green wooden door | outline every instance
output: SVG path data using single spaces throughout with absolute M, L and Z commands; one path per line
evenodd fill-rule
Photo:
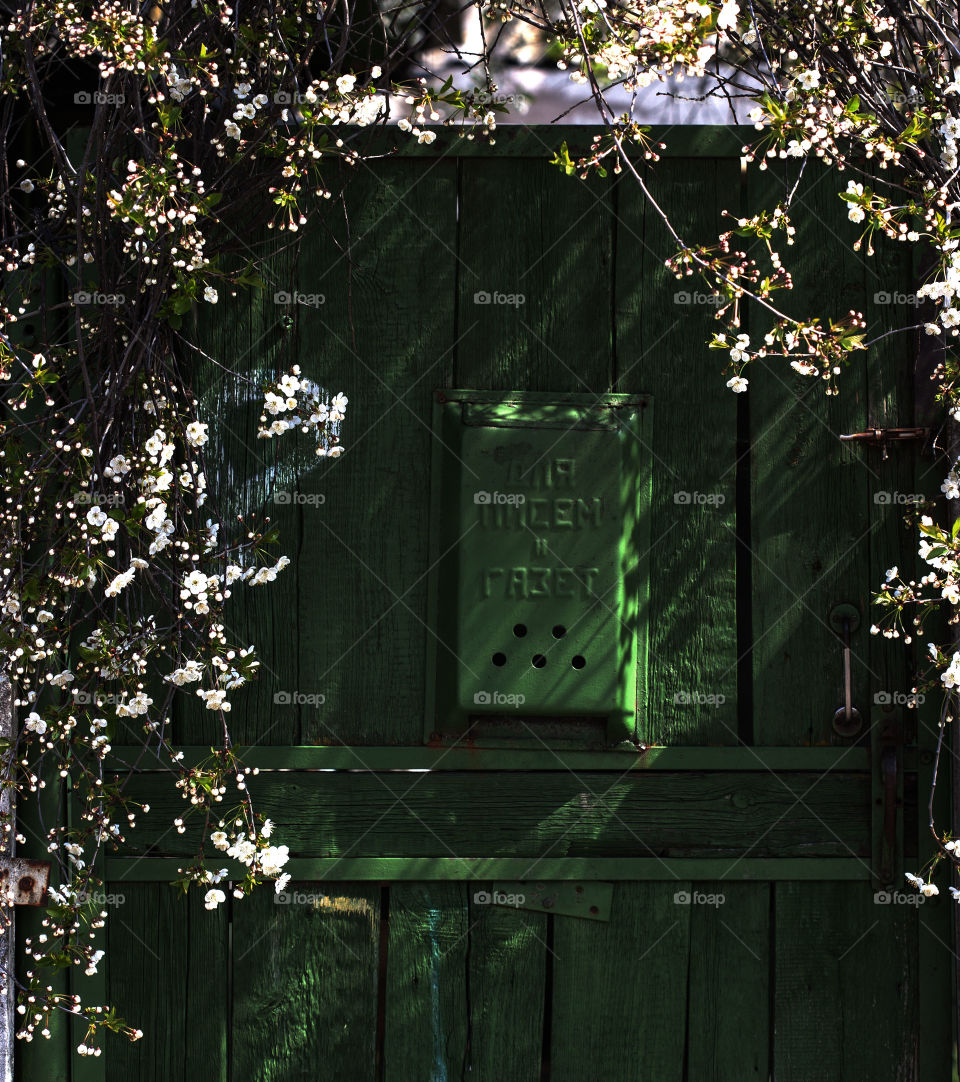
M 902 525 L 897 495 L 936 490 L 940 474 L 914 450 L 880 454 L 838 442 L 837 434 L 914 419 L 909 348 L 894 337 L 846 374 L 836 399 L 778 366 L 753 375 L 748 396 L 726 393 L 707 342 L 714 326 L 709 298 L 666 274 L 667 234 L 630 184 L 571 179 L 546 164 L 556 130 L 500 131 L 495 149 L 445 137 L 353 171 L 342 209 L 305 237 L 299 255 L 278 254 L 267 292 L 221 303 L 208 345 L 242 374 L 207 376 L 201 412 L 215 418 L 225 503 L 266 499 L 293 564 L 269 590 L 237 598 L 232 620 L 259 644 L 263 675 L 231 712 L 233 737 L 260 771 L 252 791 L 291 849 L 294 880 L 281 900 L 268 890 L 209 914 L 165 885 L 192 854 L 190 836 L 166 829 L 180 809 L 167 778 L 146 770 L 137 782 L 155 810 L 134 836 L 141 855 L 109 860 L 109 956 L 104 991 L 146 1035 L 58 1074 L 121 1081 L 300 1082 L 327 1077 L 362 1082 L 621 1082 L 869 1082 L 950 1078 L 952 939 L 948 899 L 918 905 L 875 893 L 878 861 L 913 869 L 919 845 L 918 798 L 929 782 L 930 717 L 882 712 L 909 681 L 902 651 L 869 634 L 868 598 L 888 566 L 912 567 L 913 536 Z M 437 396 L 447 390 L 649 397 L 653 411 L 638 431 L 649 473 L 648 538 L 633 554 L 648 566 L 633 632 L 646 644 L 630 749 L 604 747 L 594 728 L 509 726 L 451 748 L 451 732 L 430 730 L 437 633 L 431 598 L 431 481 Z M 898 269 L 896 250 L 870 263 L 849 252 L 845 212 L 828 177 L 803 187 L 797 307 L 829 314 L 861 307 L 873 321 L 897 316 L 872 298 Z M 707 241 L 751 193 L 737 157 L 744 133 L 688 129 L 649 174 L 657 196 L 685 237 Z M 253 439 L 260 408 L 250 383 L 293 364 L 351 400 L 342 460 L 317 466 L 308 449 Z M 841 738 L 832 726 L 841 698 L 841 650 L 829 616 L 836 604 L 854 604 L 863 617 L 852 637 L 854 703 L 867 722 L 858 738 Z M 893 831 L 884 834 L 880 723 L 900 719 Z M 179 718 L 181 739 L 199 753 L 217 734 L 198 711 Z M 313 295 L 313 304 L 274 303 L 276 292 Z M 41 1078 L 25 1051 L 25 1078 Z M 514 303 L 481 302 L 496 291 Z

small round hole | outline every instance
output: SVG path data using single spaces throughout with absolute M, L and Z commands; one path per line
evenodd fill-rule
M 585 666 L 586 662 L 585 658 L 581 655 L 575 655 L 572 659 L 571 663 L 573 668 L 577 669 L 581 669 Z
M 566 628 L 562 625 L 557 625 L 553 627 L 552 632 L 553 636 L 558 639 L 562 638 L 566 633 Z
M 536 668 L 541 668 L 545 667 L 547 660 L 545 656 L 541 654 L 535 654 L 532 659 L 532 665 Z
M 513 627 L 513 632 L 516 637 L 524 637 L 527 633 L 527 629 L 526 625 L 522 624 L 518 624 Z
M 505 665 L 507 659 L 505 654 L 501 652 L 496 652 L 492 657 L 492 661 L 494 665 L 500 667 Z

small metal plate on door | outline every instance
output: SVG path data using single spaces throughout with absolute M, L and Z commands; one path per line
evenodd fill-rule
M 0 896 L 7 904 L 37 906 L 43 905 L 49 882 L 50 870 L 50 862 L 7 857 L 0 857 Z
M 568 881 L 552 882 L 531 882 L 499 882 L 494 884 L 491 893 L 490 904 L 552 914 L 577 917 L 598 921 L 609 921 L 613 890 L 613 884 L 608 883 Z
M 444 390 L 435 394 L 431 535 L 435 538 L 431 591 L 434 661 L 426 723 L 427 736 L 461 733 L 495 719 L 499 725 L 516 718 L 514 736 L 536 740 L 537 723 L 597 726 L 610 744 L 634 737 L 638 687 L 642 696 L 646 669 L 646 620 L 651 401 L 648 396 L 572 395 Z

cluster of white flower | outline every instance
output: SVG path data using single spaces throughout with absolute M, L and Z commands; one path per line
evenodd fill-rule
M 300 365 L 293 365 L 291 370 L 264 390 L 264 412 L 261 416 L 258 437 L 269 438 L 297 428 L 306 433 L 315 432 L 317 441 L 316 454 L 321 457 L 337 458 L 344 450 L 339 441 L 340 425 L 344 418 L 348 399 L 342 392 L 331 397 L 315 382 L 301 376 Z M 275 419 L 268 423 L 268 415 Z
M 289 848 L 285 845 L 272 845 L 269 841 L 275 825 L 269 818 L 262 823 L 259 834 L 250 834 L 243 830 L 230 835 L 223 829 L 225 825 L 222 821 L 218 829 L 210 835 L 211 843 L 219 850 L 249 868 L 267 877 L 276 879 L 276 893 L 282 893 L 290 879 L 289 874 L 281 872 L 289 859 Z M 214 890 L 207 893 L 208 908 L 214 908 L 226 899 L 222 891 Z M 243 890 L 234 891 L 236 897 L 242 897 Z M 243 826 L 242 821 L 238 820 L 236 826 Z

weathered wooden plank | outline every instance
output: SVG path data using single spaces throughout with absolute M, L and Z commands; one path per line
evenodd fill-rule
M 250 787 L 258 811 L 270 817 L 295 856 L 548 856 L 820 856 L 869 856 L 869 776 L 835 771 L 820 777 L 743 773 L 724 776 L 650 772 L 612 779 L 590 773 L 541 773 L 535 786 L 521 773 L 442 773 L 374 775 L 362 773 L 292 773 L 260 775 Z M 190 821 L 184 835 L 165 829 L 184 807 L 166 778 L 149 775 L 137 780 L 138 793 L 152 805 L 151 815 L 130 840 L 131 850 L 156 856 L 191 854 L 199 841 Z
M 186 898 L 171 888 L 168 882 L 156 884 L 114 880 L 106 885 L 108 919 L 109 1001 L 129 1024 L 141 1028 L 145 1035 L 137 1042 L 105 1037 L 107 1082 L 119 1082 L 134 1078 L 148 1082 L 195 1077 L 198 1072 L 216 1082 L 226 1082 L 225 1048 L 227 1009 L 227 913 L 222 907 L 215 912 L 205 912 L 200 898 Z
M 328 881 L 348 876 L 351 881 L 425 881 L 516 880 L 534 875 L 543 880 L 588 880 L 611 881 L 672 879 L 702 881 L 716 880 L 739 881 L 821 880 L 866 881 L 872 877 L 869 863 L 859 858 L 728 858 L 540 857 L 438 857 L 373 857 L 367 858 L 341 857 L 333 858 L 294 858 L 289 861 L 288 871 L 299 880 Z M 171 881 L 184 861 L 180 858 L 138 857 L 112 859 L 107 866 L 113 876 L 131 882 Z M 240 868 L 225 860 L 232 874 L 240 875 Z
M 550 1056 L 550 1082 L 577 1082 L 586 1078 L 642 1082 L 682 1082 L 687 1009 L 691 906 L 674 902 L 675 893 L 691 889 L 689 882 L 617 883 L 609 923 L 555 917 Z
M 746 747 L 651 747 L 643 751 L 585 752 L 562 749 L 523 750 L 482 748 L 471 743 L 470 747 L 442 748 L 425 747 L 261 746 L 234 746 L 234 751 L 246 765 L 264 770 L 304 770 L 309 769 L 375 771 L 416 770 L 422 771 L 481 770 L 555 771 L 562 770 L 620 771 L 675 770 L 702 771 L 826 771 L 836 769 L 863 771 L 871 769 L 869 750 L 859 747 L 750 748 Z M 115 747 L 105 762 L 105 769 L 117 769 L 125 763 L 147 772 L 160 764 L 143 754 L 142 747 Z M 185 765 L 193 765 L 209 757 L 209 748 L 183 747 Z M 906 769 L 916 769 L 914 760 Z
M 286 553 L 292 562 L 269 586 L 252 588 L 235 584 L 225 608 L 226 625 L 243 645 L 256 644 L 260 665 L 257 680 L 233 695 L 229 726 L 232 738 L 252 742 L 268 734 L 275 744 L 302 740 L 296 712 L 276 709 L 274 696 L 298 687 L 296 621 L 290 618 L 300 591 L 300 569 L 294 557 L 301 536 L 303 507 L 283 498 L 292 492 L 306 456 L 290 434 L 285 440 L 258 440 L 257 433 L 263 403 L 262 386 L 286 370 L 297 339 L 284 321 L 288 308 L 273 301 L 276 291 L 288 288 L 294 269 L 294 250 L 271 240 L 262 272 L 267 284 L 263 290 L 238 290 L 235 297 L 222 288 L 217 306 L 204 306 L 197 319 L 202 349 L 216 362 L 197 362 L 198 416 L 211 425 L 206 454 L 212 505 L 219 509 L 226 532 L 239 514 L 258 516 L 250 524 L 262 527 L 267 516 L 280 535 L 275 554 Z M 215 712 L 207 711 L 187 687 L 177 700 L 178 737 L 186 742 L 222 741 L 222 728 Z M 263 244 L 263 237 L 245 237 L 255 251 Z M 312 357 L 303 364 L 306 374 L 316 376 Z
M 404 1082 L 411 1078 L 437 1081 L 461 1076 L 466 1052 L 469 1012 L 468 988 L 464 978 L 471 941 L 468 896 L 473 884 L 407 883 L 389 887 L 389 940 L 387 962 L 383 1058 L 385 1082 Z
M 616 329 L 617 391 L 650 392 L 655 400 L 653 497 L 651 529 L 650 670 L 646 717 L 641 716 L 640 739 L 659 744 L 736 743 L 738 739 L 737 705 L 736 566 L 735 509 L 737 402 L 720 377 L 716 355 L 705 348 L 715 328 L 713 304 L 690 302 L 705 296 L 705 287 L 693 279 L 678 282 L 662 265 L 676 247 L 632 180 L 624 174 L 617 187 L 616 288 Z M 735 161 L 664 160 L 648 172 L 648 184 L 684 239 L 706 242 L 724 227 L 719 215 L 736 191 L 740 179 Z
M 333 1077 L 372 1082 L 375 1078 L 379 957 L 380 888 L 343 883 L 318 885 L 290 884 L 284 897 L 263 889 L 234 906 L 233 927 L 232 1078 L 273 1082 Z
M 13 1075 L 16 1021 L 15 1005 L 16 1001 L 15 975 L 16 971 L 15 913 L 12 907 L 3 906 L 0 912 L 0 1082 L 13 1082 Z M 15 738 L 15 731 L 12 688 L 5 668 L 0 668 L 0 738 L 12 743 Z M 0 814 L 9 815 L 11 808 L 11 790 L 4 790 L 0 795 Z M 13 857 L 15 852 L 13 838 L 8 836 L 0 847 L 0 852 L 3 858 Z
M 951 1000 L 957 975 L 959 945 L 953 935 L 954 903 L 947 890 L 948 885 L 957 886 L 958 880 L 941 864 L 936 878 L 941 894 L 932 904 L 919 907 L 916 938 L 911 937 L 906 945 L 907 957 L 917 972 L 912 1034 L 916 1050 L 916 1075 L 918 1079 L 939 1077 L 955 1079 L 957 1072 L 956 1058 L 951 1064 L 951 1032 L 957 1003 Z M 947 739 L 952 755 L 945 751 L 939 768 L 937 789 L 934 795 L 935 821 L 941 829 L 957 829 L 951 821 L 951 785 L 955 784 L 956 740 Z M 918 779 L 921 808 L 918 827 L 920 859 L 907 866 L 916 874 L 933 853 L 926 808 L 932 782 L 933 755 L 922 755 Z M 923 707 L 918 743 L 930 751 L 935 745 L 934 727 L 938 709 L 931 702 Z
M 90 1007 L 109 1007 L 109 971 L 111 962 L 107 930 L 106 926 L 86 932 L 87 944 L 90 948 L 104 952 L 94 974 L 88 974 L 75 965 L 69 972 L 71 994 L 79 996 L 82 1003 Z M 87 1022 L 83 1019 L 75 1017 L 70 1020 L 70 1035 L 71 1055 L 70 1076 L 71 1082 L 106 1082 L 106 1057 L 102 1054 L 98 1056 L 80 1055 L 78 1048 L 87 1038 Z M 68 802 L 68 827 L 76 830 L 78 813 L 75 794 L 71 792 Z M 100 1031 L 92 1042 L 97 1048 L 108 1049 L 115 1039 L 105 1031 Z M 101 881 L 104 877 L 104 854 L 100 850 L 91 868 L 92 873 Z M 112 901 L 104 890 L 98 904 L 98 911 L 109 916 L 110 910 L 117 908 L 107 903 Z
M 360 170 L 348 186 L 340 221 L 327 232 L 313 230 L 305 241 L 297 282 L 302 293 L 324 295 L 323 305 L 298 305 L 300 364 L 332 392 L 344 391 L 350 400 L 342 436 L 346 454 L 339 460 L 318 460 L 298 481 L 305 502 L 298 560 L 307 573 L 290 614 L 298 622 L 297 659 L 300 682 L 288 691 L 325 697 L 321 705 L 302 708 L 303 742 L 420 743 L 423 728 L 428 496 L 424 475 L 430 456 L 431 388 L 449 382 L 455 341 L 456 163 L 440 163 L 427 170 L 415 161 L 386 161 Z
M 526 1082 L 540 1077 L 543 1042 L 544 1007 L 548 946 L 548 916 L 476 903 L 471 899 L 469 903 L 470 945 L 466 980 L 470 1011 L 464 1077 L 488 1078 L 512 1082 Z
M 718 881 L 692 885 L 690 921 L 690 966 L 686 1076 L 699 1082 L 726 1082 L 730 1080 L 768 1080 L 769 1026 L 769 951 L 770 885 Z
M 612 206 L 610 185 L 572 180 L 546 160 L 499 160 L 462 162 L 459 206 L 457 387 L 541 391 L 608 392 L 612 378 L 611 287 Z M 497 244 L 490 244 L 491 208 L 496 208 Z M 498 303 L 498 297 L 516 299 Z
M 870 578 L 871 476 L 860 451 L 838 441 L 839 434 L 862 431 L 867 422 L 867 361 L 857 354 L 839 380 L 840 395 L 826 397 L 823 381 L 795 374 L 780 357 L 754 367 L 750 385 L 753 569 L 753 656 L 756 743 L 834 744 L 842 739 L 833 730 L 833 715 L 843 701 L 841 646 L 828 620 L 832 607 L 842 602 L 860 606 L 863 615 L 859 630 L 852 633 L 854 699 L 867 709 L 868 671 L 859 660 L 866 656 L 869 623 L 865 602 L 876 583 Z M 838 179 L 809 168 L 797 192 L 794 216 L 797 232 L 789 263 L 796 287 L 794 295 L 780 295 L 779 304 L 798 317 L 840 318 L 851 309 L 863 311 L 867 289 L 863 255 L 852 252 L 845 240 L 852 240 L 844 203 L 837 197 Z M 795 172 L 774 176 L 772 172 L 749 182 L 750 200 L 782 198 L 796 180 Z M 753 342 L 760 341 L 768 323 L 749 327 Z
M 917 1067 L 918 905 L 876 902 L 871 884 L 787 884 L 775 885 L 775 1019 L 773 1045 L 773 1076 L 780 1082 L 893 1082 L 917 1078 Z M 934 1041 L 939 1057 L 950 1045 L 939 1033 Z M 863 1034 L 864 1040 L 851 1039 L 852 1034 Z
M 870 581 L 864 584 L 864 594 L 878 590 L 887 569 L 897 566 L 908 580 L 924 574 L 929 570 L 917 557 L 917 530 L 904 519 L 919 496 L 940 497 L 941 473 L 920 443 L 907 443 L 891 449 L 885 460 L 880 448 L 860 446 L 856 450 L 867 477 L 870 493 L 867 515 L 876 526 L 869 536 Z M 916 412 L 915 403 L 932 392 L 930 351 L 917 345 L 921 332 L 893 334 L 871 347 L 866 365 L 868 423 L 869 427 L 894 427 L 927 424 L 927 418 Z M 866 332 L 871 339 L 918 320 L 921 313 L 915 302 L 918 283 L 912 266 L 912 244 L 890 242 L 881 237 L 873 239 L 877 254 L 863 262 Z M 907 724 L 904 736 L 907 743 L 915 741 L 916 713 L 901 708 L 913 682 L 911 671 L 925 644 L 906 649 L 902 640 L 860 636 L 856 664 L 868 670 L 870 695 L 865 707 L 882 718 L 882 705 L 898 707 Z M 881 615 L 877 606 L 864 604 L 863 621 L 867 628 Z M 859 228 L 849 222 L 845 236 Z M 876 701 L 878 693 L 886 703 Z
M 183 1038 L 185 1067 L 184 1082 L 189 1082 L 201 1072 L 205 1082 L 227 1082 L 229 1075 L 228 1053 L 231 1021 L 229 994 L 230 905 L 243 905 L 246 900 L 234 903 L 228 894 L 228 902 L 211 912 L 204 909 L 203 892 L 191 891 L 186 900 L 189 934 L 186 949 L 186 982 L 180 990 L 184 1003 L 185 1030 Z M 176 924 L 168 929 L 168 934 L 176 935 L 178 930 Z
M 465 884 L 406 884 L 390 887 L 389 934 L 385 1007 L 384 1078 L 387 1082 L 421 1079 L 433 1082 L 462 1077 L 526 1082 L 540 1077 L 547 918 L 541 915 L 497 908 L 476 900 L 490 884 L 475 880 Z

